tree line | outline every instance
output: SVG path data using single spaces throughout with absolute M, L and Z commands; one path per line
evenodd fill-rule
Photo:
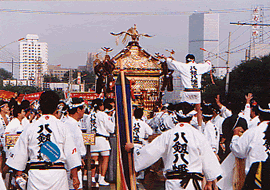
M 230 73 L 229 82 L 229 89 L 228 94 L 225 93 L 225 89 L 226 77 L 222 79 L 215 78 L 215 84 L 211 83 L 209 74 L 204 74 L 202 84 L 203 85 L 202 94 L 203 99 L 212 99 L 218 94 L 222 96 L 223 102 L 230 103 L 228 102 L 235 103 L 244 103 L 245 99 L 244 95 L 250 92 L 253 94 L 254 99 L 258 101 L 262 101 L 269 96 L 270 92 L 270 54 L 260 58 L 255 58 L 251 60 L 247 61 L 243 61 L 233 69 Z

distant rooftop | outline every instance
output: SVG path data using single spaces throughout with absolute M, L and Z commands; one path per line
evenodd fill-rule
M 48 70 L 70 70 L 67 68 L 62 68 L 61 65 L 48 65 Z
M 38 35 L 34 34 L 27 34 L 26 36 L 26 40 L 39 40 L 39 39 Z

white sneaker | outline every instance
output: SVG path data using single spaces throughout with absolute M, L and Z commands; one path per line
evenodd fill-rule
M 109 183 L 107 183 L 104 179 L 104 177 L 102 180 L 102 177 L 99 181 L 99 185 L 107 186 L 111 184 Z
M 102 178 L 101 174 L 97 174 L 97 178 L 99 182 L 100 180 L 101 182 Z M 103 179 L 104 181 L 104 176 Z

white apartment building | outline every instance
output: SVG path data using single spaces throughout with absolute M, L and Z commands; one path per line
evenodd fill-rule
M 19 50 L 20 52 L 20 79 L 23 80 L 32 80 L 36 85 L 40 85 L 36 83 L 38 83 L 42 84 L 42 76 L 47 73 L 48 59 L 48 46 L 46 42 L 39 42 L 39 38 L 38 35 L 34 34 L 27 34 L 26 38 L 25 40 L 20 42 Z

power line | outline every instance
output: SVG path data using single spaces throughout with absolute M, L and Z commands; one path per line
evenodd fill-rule
M 250 47 L 250 45 L 247 46 L 240 49 L 229 52 L 232 54 L 233 52 L 233 54 L 242 52 L 246 50 L 246 49 Z M 250 41 L 248 41 L 244 43 L 233 48 L 230 48 L 232 49 L 230 50 L 235 49 L 244 45 L 248 43 L 250 43 Z M 265 45 L 257 48 L 255 49 L 258 50 L 263 49 L 269 45 L 270 44 L 263 44 Z M 269 37 L 263 40 L 266 42 L 269 42 L 270 40 L 270 35 L 267 33 L 270 33 L 270 31 L 266 33 Z M 227 54 L 226 50 L 225 52 L 223 52 L 218 56 L 223 57 L 227 55 Z M 218 58 L 216 56 L 216 55 L 212 55 L 207 57 L 209 59 L 215 58 L 214 59 Z M 254 43 L 257 44 L 261 44 L 259 43 Z M 222 54 L 224 55 L 221 55 Z
M 224 39 L 222 42 L 219 43 L 219 45 L 217 45 L 216 47 L 209 51 L 214 52 L 216 49 L 221 46 L 221 44 L 223 44 L 224 42 L 228 40 L 228 37 Z M 241 27 L 239 27 L 232 32 L 233 35 L 237 30 L 239 30 Z M 225 48 L 224 48 L 221 51 L 223 51 Z M 220 50 L 219 50 L 220 51 Z
M 248 48 L 249 46 L 242 48 L 238 50 L 233 51 L 230 53 L 236 53 L 244 50 Z M 259 47 L 261 48 L 256 48 L 258 49 L 262 49 L 264 47 Z M 270 39 L 270 37 L 269 37 L 264 40 Z M 261 44 L 259 43 L 254 43 L 257 44 Z M 265 44 L 266 47 L 268 44 Z
M 1 50 L 1 52 L 0 50 L 1 55 L 4 50 L 7 54 L 4 54 L 4 56 L 9 58 L 18 59 L 19 61 L 19 57 L 13 53 L 9 51 L 5 48 L 2 48 L 6 46 L 7 45 L 2 46 L 1 44 L 0 46 Z M 6 55 L 9 54 L 9 57 Z
M 243 22 L 245 23 L 239 22 L 230 22 L 230 24 L 240 25 L 244 25 L 257 26 L 270 26 L 270 24 L 258 23 L 249 23 Z
M 240 9 L 227 9 L 219 10 L 199 11 L 166 11 L 160 12 L 156 11 L 154 12 L 103 12 L 99 11 L 95 12 L 79 12 L 59 11 L 44 11 L 32 10 L 12 9 L 0 9 L 0 12 L 6 13 L 10 13 L 29 14 L 42 14 L 61 15 L 106 15 L 110 16 L 127 15 L 136 15 L 155 16 L 161 16 L 172 15 L 177 16 L 186 15 L 190 15 L 194 13 L 202 13 L 207 14 L 218 13 L 222 14 L 229 13 L 233 13 L 248 12 L 254 10 L 251 8 L 242 8 Z M 264 10 L 270 10 L 270 7 L 264 7 Z
M 11 59 L 12 58 L 18 60 L 20 59 L 12 53 L 11 53 L 7 51 L 6 50 L 7 54 L 1 54 L 3 53 L 0 54 L 2 58 L 4 56 L 5 59 Z M 5 51 L 4 49 L 3 51 Z
M 237 46 L 233 48 L 230 49 L 235 51 L 231 51 L 231 53 L 236 53 L 246 50 L 250 45 L 247 46 L 240 49 L 238 49 L 236 48 L 238 48 L 251 42 L 249 41 L 246 42 Z M 268 42 L 270 39 L 270 35 L 267 33 L 270 33 L 270 31 L 269 31 L 264 34 L 267 34 L 269 37 L 263 40 L 266 42 Z M 221 57 L 226 55 L 227 53 L 226 51 L 219 54 L 223 54 L 225 55 L 220 55 Z M 264 47 L 261 47 L 257 49 L 261 49 Z M 265 44 L 266 47 L 268 44 Z M 259 44 L 261 43 L 257 43 L 255 44 Z M 233 50 L 236 49 L 237 49 L 237 50 Z M 213 55 L 212 57 L 214 57 Z
M 236 49 L 240 47 L 250 43 L 250 40 L 246 41 L 246 42 L 236 46 L 230 49 L 232 50 Z M 238 50 L 233 51 L 232 53 L 237 53 L 244 50 L 250 46 L 250 45 L 247 46 Z M 233 42 L 237 40 L 239 36 L 243 35 L 243 34 L 249 30 L 251 29 L 249 28 L 248 28 L 238 36 Z M 218 55 L 223 56 L 222 54 L 226 54 L 224 56 L 228 53 L 225 51 L 223 52 L 222 52 Z M 270 31 L 263 33 L 266 34 L 269 36 L 269 33 Z M 270 38 L 266 38 L 266 39 L 263 40 L 265 41 Z M 238 28 L 240 28 L 243 26 L 241 25 L 239 26 L 242 26 Z M 223 49 L 224 51 L 224 48 Z

